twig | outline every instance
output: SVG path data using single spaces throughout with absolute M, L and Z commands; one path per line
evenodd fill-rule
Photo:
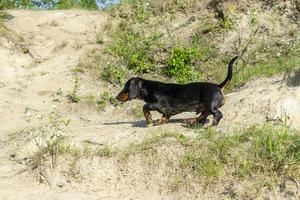
M 245 47 L 242 51 L 240 55 L 241 58 L 243 55 L 247 50 L 249 46 L 252 41 L 253 38 L 257 33 L 260 27 L 259 25 L 256 30 L 251 34 L 253 35 L 250 35 L 250 37 Z
M 49 181 L 47 177 L 41 170 L 40 168 L 40 176 L 41 176 L 46 180 L 47 184 L 51 187 L 52 185 L 50 181 Z
M 84 140 L 83 142 L 94 145 L 97 145 L 102 146 L 106 144 L 96 142 L 89 140 Z

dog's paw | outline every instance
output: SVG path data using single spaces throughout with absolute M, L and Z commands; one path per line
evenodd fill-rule
M 184 120 L 187 126 L 192 126 L 196 124 L 197 120 L 197 118 L 188 118 Z

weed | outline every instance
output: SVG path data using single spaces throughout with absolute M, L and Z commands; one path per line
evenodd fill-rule
M 194 80 L 195 78 L 195 74 L 192 69 L 190 65 L 191 61 L 195 56 L 197 53 L 196 49 L 190 48 L 186 48 L 179 46 L 177 46 L 173 48 L 172 49 L 170 57 L 167 62 L 167 68 L 166 68 L 164 73 L 169 76 L 171 77 L 175 77 L 178 83 L 183 83 Z
M 98 8 L 96 2 L 97 1 L 91 0 L 79 0 L 81 1 L 73 0 L 66 0 L 62 1 L 59 1 L 54 7 L 54 8 L 63 9 L 77 8 L 81 8 L 91 10 L 97 10 Z
M 75 73 L 83 73 L 84 71 L 84 67 L 82 63 L 80 62 L 79 62 L 76 67 L 74 67 L 72 71 Z
M 232 28 L 232 19 L 221 10 L 217 10 L 217 15 L 218 23 L 221 28 L 225 30 L 228 30 Z
M 51 160 L 51 168 L 53 169 L 56 167 L 59 156 L 65 154 L 69 151 L 70 147 L 68 140 L 68 130 L 67 128 L 70 122 L 70 120 L 63 119 L 57 112 L 52 112 L 46 117 L 40 115 L 38 116 L 39 124 L 38 128 L 33 128 L 30 118 L 27 118 L 28 127 L 28 131 L 35 143 L 36 147 L 36 151 L 32 155 L 31 162 L 30 164 L 33 170 L 38 168 L 39 176 L 39 180 L 47 179 L 45 173 L 45 166 L 47 161 L 50 156 Z
M 103 146 L 105 147 L 100 147 L 97 149 L 96 150 L 96 155 L 102 157 L 110 157 L 114 155 L 115 153 L 115 152 L 112 148 L 108 146 Z
M 119 105 L 119 103 L 116 98 L 109 93 L 108 92 L 104 92 L 100 97 L 100 98 L 97 102 L 97 108 L 102 110 L 107 106 L 108 102 L 115 106 Z
M 152 70 L 155 64 L 155 58 L 153 52 L 154 48 L 157 44 L 157 41 L 160 35 L 155 33 L 149 34 L 149 36 L 145 36 L 132 30 L 134 29 L 125 22 L 119 24 L 119 26 L 115 32 L 114 41 L 109 47 L 108 51 L 122 58 L 121 62 L 125 64 L 127 68 L 133 71 L 138 74 L 148 72 Z
M 78 95 L 78 91 L 80 86 L 80 82 L 79 82 L 80 80 L 77 74 L 75 76 L 74 86 L 71 94 L 68 95 L 69 100 L 74 103 L 78 103 L 80 101 L 80 97 Z
M 125 160 L 130 156 L 136 154 L 144 152 L 148 150 L 151 150 L 160 143 L 162 139 L 167 138 L 175 138 L 177 142 L 178 142 L 184 146 L 189 144 L 188 138 L 183 135 L 179 133 L 171 132 L 165 132 L 158 134 L 154 134 L 149 137 L 145 138 L 142 142 L 135 144 L 137 143 L 131 143 L 126 149 L 121 152 L 120 156 Z
M 111 63 L 110 63 L 105 67 L 101 73 L 101 79 L 111 83 L 119 85 L 123 85 L 125 81 L 126 72 L 122 67 L 118 67 L 115 65 Z
M 268 76 L 272 76 L 292 69 L 296 69 L 299 68 L 300 59 L 298 57 L 290 56 L 286 57 L 282 57 L 271 60 L 265 61 L 261 61 L 257 63 L 253 66 L 239 71 L 234 75 L 230 85 L 229 85 L 227 89 L 230 90 L 233 88 L 237 87 L 242 85 L 253 78 L 254 77 Z
M 173 178 L 172 182 L 171 180 L 171 186 L 170 184 L 169 188 L 171 191 L 172 192 L 178 191 L 180 187 L 181 187 L 184 182 L 183 178 L 181 178 L 183 177 L 179 175 L 175 175 Z
M 87 95 L 89 96 L 85 96 L 84 98 L 86 102 L 87 103 L 91 105 L 95 105 L 96 101 L 96 96 L 92 95 Z
M 69 166 L 69 169 L 67 175 L 73 178 L 73 179 L 77 179 L 78 180 L 82 178 L 81 174 L 81 170 L 78 162 L 78 159 L 75 157 L 71 162 Z

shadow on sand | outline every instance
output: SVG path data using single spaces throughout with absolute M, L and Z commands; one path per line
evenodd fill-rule
M 113 122 L 103 123 L 103 125 L 115 125 L 130 124 L 133 126 L 131 127 L 148 127 L 148 125 L 145 120 L 140 120 L 136 121 L 129 121 Z M 171 120 L 167 123 L 184 123 L 184 119 L 169 119 Z

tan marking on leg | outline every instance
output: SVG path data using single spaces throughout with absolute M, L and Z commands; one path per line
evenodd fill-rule
M 155 122 L 154 121 L 154 125 L 161 125 L 167 123 L 168 123 L 170 117 L 162 116 L 160 119 Z
M 147 111 L 143 110 L 143 113 L 145 117 L 148 124 L 151 124 L 152 122 L 152 117 L 150 111 Z
M 189 118 L 184 121 L 188 124 L 186 125 L 190 126 L 195 125 L 195 124 L 200 122 L 207 118 L 207 117 L 209 114 L 209 112 L 207 111 L 203 111 L 199 117 L 195 118 Z
M 187 118 L 189 119 L 185 119 L 185 123 L 190 126 L 195 124 L 196 123 L 198 118 Z

